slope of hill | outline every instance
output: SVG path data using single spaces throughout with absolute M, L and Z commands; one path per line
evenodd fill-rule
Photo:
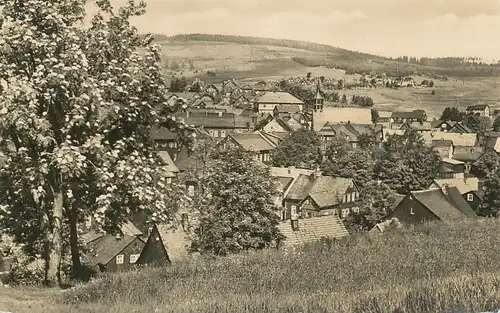
M 304 71 L 309 71 L 313 68 L 321 67 L 345 71 L 347 74 L 380 73 L 385 73 L 390 76 L 418 75 L 439 78 L 446 76 L 464 77 L 491 76 L 500 76 L 500 66 L 479 63 L 471 64 L 460 58 L 419 59 L 407 58 L 394 59 L 352 51 L 322 44 L 301 41 L 239 36 L 198 34 L 169 36 L 155 35 L 156 41 L 164 46 L 168 69 L 176 71 L 180 70 L 190 72 L 195 76 L 199 76 L 203 73 L 212 72 L 225 76 L 251 77 L 262 76 L 284 76 L 294 73 L 304 76 Z

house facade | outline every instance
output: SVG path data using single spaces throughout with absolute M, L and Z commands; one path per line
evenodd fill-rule
M 484 104 L 475 104 L 477 105 L 472 105 L 467 107 L 466 110 L 467 113 L 476 114 L 480 116 L 489 117 L 490 117 L 490 108 L 488 105 Z
M 261 115 L 268 114 L 273 114 L 276 106 L 283 105 L 297 105 L 301 112 L 303 110 L 304 102 L 298 99 L 292 95 L 287 92 L 267 92 L 260 96 L 255 103 L 256 108 Z
M 277 145 L 279 138 L 270 137 L 271 135 L 258 131 L 253 133 L 247 133 L 231 134 L 219 142 L 216 147 L 228 148 L 237 146 L 242 148 L 247 151 L 255 153 L 255 158 L 260 161 L 264 163 L 270 163 L 270 153 Z
M 308 218 L 326 214 L 336 215 L 344 218 L 352 212 L 358 212 L 359 208 L 357 202 L 359 198 L 359 189 L 352 179 L 318 175 L 318 172 L 308 175 L 301 174 L 293 183 L 288 193 L 284 199 L 285 219 L 295 217 Z

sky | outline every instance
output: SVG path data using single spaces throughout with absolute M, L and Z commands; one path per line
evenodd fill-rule
M 500 59 L 500 0 L 145 0 L 148 6 L 147 14 L 132 21 L 140 31 L 173 35 L 181 33 L 203 33 L 254 36 L 287 39 L 303 40 L 327 44 L 342 48 L 393 57 L 404 55 L 436 57 L 449 56 L 475 56 L 487 59 Z M 117 7 L 129 0 L 112 0 Z

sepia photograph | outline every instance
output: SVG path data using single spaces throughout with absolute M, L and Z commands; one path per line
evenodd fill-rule
M 500 0 L 138 0 L 0 0 L 0 313 L 500 313 L 500 235 L 500 23 Z

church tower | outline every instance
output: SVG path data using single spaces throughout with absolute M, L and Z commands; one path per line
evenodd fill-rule
M 321 95 L 320 86 L 320 82 L 318 78 L 317 83 L 316 93 L 314 99 L 314 112 L 319 111 L 317 110 L 321 111 L 323 110 L 324 100 L 323 96 Z

